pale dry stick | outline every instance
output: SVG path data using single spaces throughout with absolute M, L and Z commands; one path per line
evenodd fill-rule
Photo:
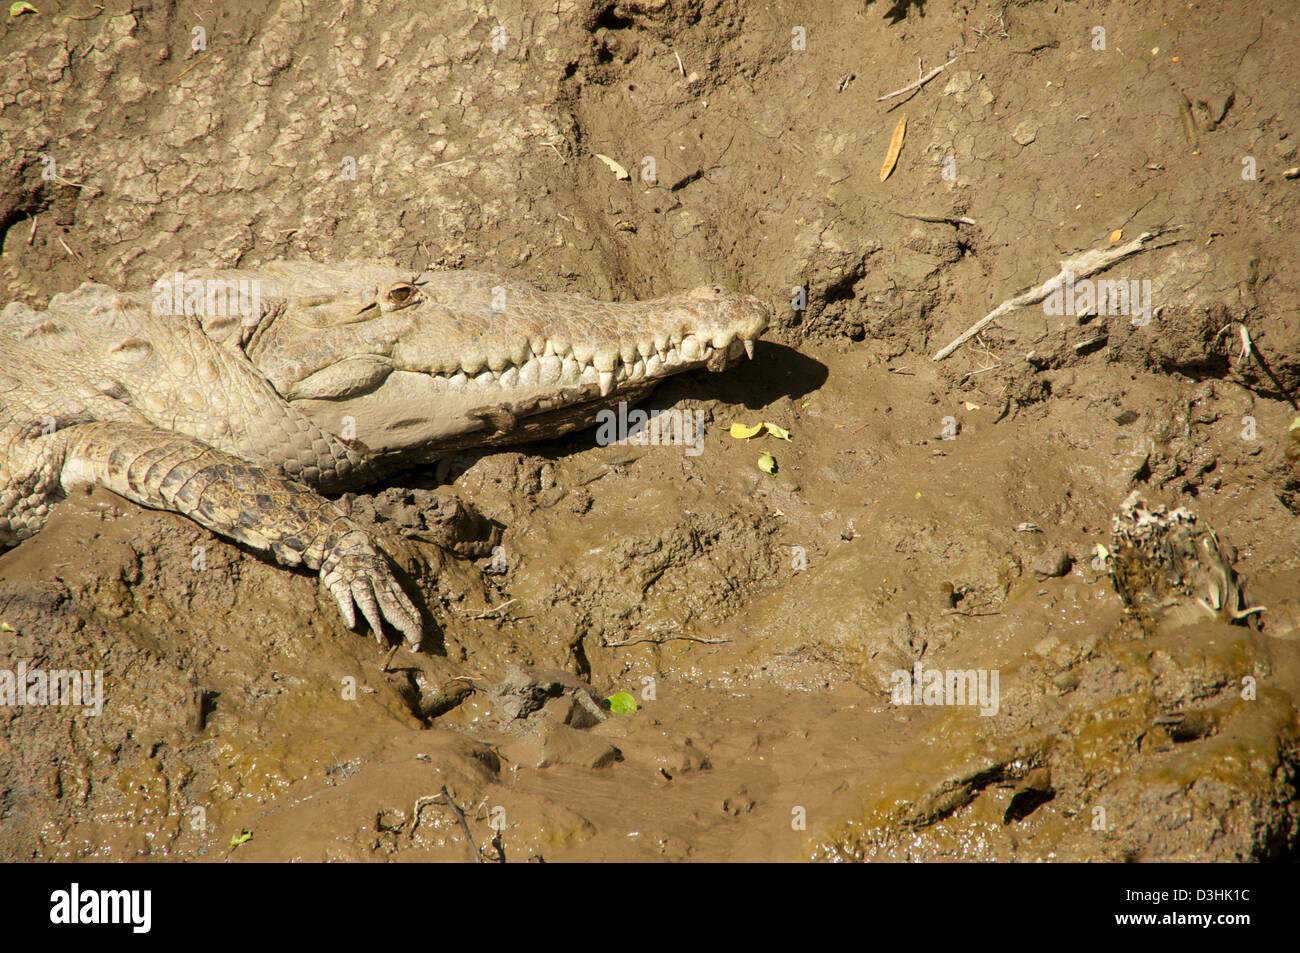
M 1242 343 L 1241 359 L 1245 359 L 1251 357 L 1254 347 L 1247 328 L 1243 322 L 1239 327 L 1239 332 Z
M 479 157 L 473 156 L 464 156 L 452 160 L 448 160 L 434 165 L 431 170 L 440 168 Z
M 961 225 L 975 226 L 977 222 L 967 217 L 931 216 L 901 212 L 893 209 L 887 209 L 893 214 L 909 219 L 931 223 Z
M 53 180 L 69 186 L 84 190 L 85 189 L 92 189 L 97 194 L 102 194 L 102 190 L 95 186 L 74 182 L 60 175 L 53 175 Z
M 1101 271 L 1118 261 L 1145 250 L 1147 242 L 1158 236 L 1174 229 L 1158 229 L 1152 232 L 1145 232 L 1124 245 L 1101 249 L 1091 249 L 1061 263 L 1060 271 L 1046 282 L 1005 301 L 935 354 L 931 359 L 936 362 L 944 359 L 998 318 L 1018 308 L 1040 302 L 1060 287 L 1064 281 L 1082 279 Z
M 1278 391 L 1287 401 L 1293 410 L 1300 411 L 1300 406 L 1274 373 L 1252 340 L 1245 324 L 1241 323 L 1239 327 L 1239 332 L 1242 343 L 1241 359 L 1247 359 L 1253 356 L 1258 366 L 1264 371 Z
M 478 620 L 490 618 L 496 616 L 509 606 L 519 601 L 516 597 L 491 609 L 468 617 L 471 620 Z
M 83 264 L 80 258 L 67 244 L 61 236 L 57 236 L 59 242 L 67 253 L 80 264 Z
M 684 78 L 686 75 L 682 61 L 678 53 L 674 49 L 674 55 L 677 61 L 680 73 Z
M 32 224 L 27 243 L 29 247 L 33 245 L 36 233 L 38 221 L 38 217 L 33 216 L 32 220 Z
M 942 72 L 949 65 L 965 54 L 961 53 L 951 58 L 943 64 L 933 69 L 913 82 L 897 90 L 878 97 L 877 102 L 882 102 L 920 88 Z
M 661 644 L 673 640 L 682 640 L 695 642 L 703 644 L 718 644 L 731 643 L 732 639 L 707 639 L 685 635 L 668 635 L 670 636 L 641 638 L 617 642 L 605 642 L 605 647 L 623 647 L 641 643 Z
M 999 362 L 992 365 L 984 367 L 974 371 L 968 372 L 959 382 L 959 384 L 963 383 L 973 377 L 977 375 L 997 368 L 1003 366 L 1001 362 Z

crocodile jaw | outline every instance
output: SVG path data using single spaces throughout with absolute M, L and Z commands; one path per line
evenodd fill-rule
M 433 450 L 472 443 L 501 445 L 545 438 L 590 424 L 596 410 L 622 399 L 639 399 L 662 378 L 701 367 L 720 372 L 746 354 L 752 357 L 754 343 L 766 327 L 771 312 L 759 299 L 706 286 L 679 296 L 632 304 L 591 303 L 591 312 L 543 314 L 528 306 L 494 315 L 490 335 L 474 326 L 475 314 L 414 313 L 414 321 L 389 346 L 354 349 L 313 373 L 275 384 L 292 404 L 324 428 L 354 440 L 376 455 L 418 458 Z M 486 341 L 474 351 L 465 340 Z

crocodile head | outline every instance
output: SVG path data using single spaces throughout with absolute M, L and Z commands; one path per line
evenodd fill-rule
M 285 398 L 325 429 L 355 440 L 376 456 L 412 457 L 468 445 L 499 445 L 543 438 L 590 424 L 599 408 L 644 396 L 663 377 L 701 367 L 720 372 L 752 348 L 769 321 L 769 309 L 756 298 L 711 285 L 663 298 L 631 303 L 607 303 L 577 295 L 544 292 L 522 283 L 474 272 L 438 272 L 416 276 L 386 266 L 349 264 L 338 266 L 281 266 L 284 284 L 274 271 L 262 295 L 275 302 L 245 344 L 246 353 Z

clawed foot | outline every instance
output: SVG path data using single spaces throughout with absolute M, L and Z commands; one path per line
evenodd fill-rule
M 398 584 L 385 557 L 379 553 L 368 536 L 360 530 L 352 530 L 344 535 L 331 549 L 320 570 L 321 583 L 336 597 L 342 616 L 350 628 L 356 624 L 355 608 L 359 608 L 380 644 L 384 644 L 382 618 L 401 632 L 412 649 L 418 649 L 423 635 L 419 612 Z

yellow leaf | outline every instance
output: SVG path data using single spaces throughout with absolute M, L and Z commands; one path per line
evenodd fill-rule
M 631 177 L 627 170 L 621 165 L 609 157 L 602 154 L 595 154 L 595 157 L 605 163 L 615 174 L 617 179 L 622 180 L 629 180 Z
M 922 493 L 918 491 L 918 492 L 915 493 L 915 499 L 919 499 L 918 500 L 922 498 Z
M 11 17 L 17 17 L 29 13 L 36 15 L 38 11 L 31 3 L 25 2 L 15 2 L 10 5 L 9 12 Z
M 764 425 L 762 423 L 749 427 L 743 424 L 737 422 L 732 424 L 729 431 L 731 437 L 738 439 L 749 439 L 759 434 L 762 430 Z
M 1121 240 L 1123 233 L 1122 229 L 1117 229 L 1109 234 L 1109 243 L 1114 244 Z
M 789 432 L 779 426 L 769 422 L 764 422 L 762 426 L 766 428 L 767 432 L 780 439 L 790 441 L 790 436 Z
M 769 452 L 765 452 L 760 455 L 758 462 L 759 469 L 769 474 L 774 474 L 777 470 L 777 464 L 773 456 Z
M 900 155 L 906 128 L 906 117 L 902 116 L 892 136 L 888 152 L 880 173 L 880 181 L 884 182 L 892 172 Z
M 976 411 L 981 409 L 980 405 L 975 404 L 968 401 L 963 403 L 967 411 Z

